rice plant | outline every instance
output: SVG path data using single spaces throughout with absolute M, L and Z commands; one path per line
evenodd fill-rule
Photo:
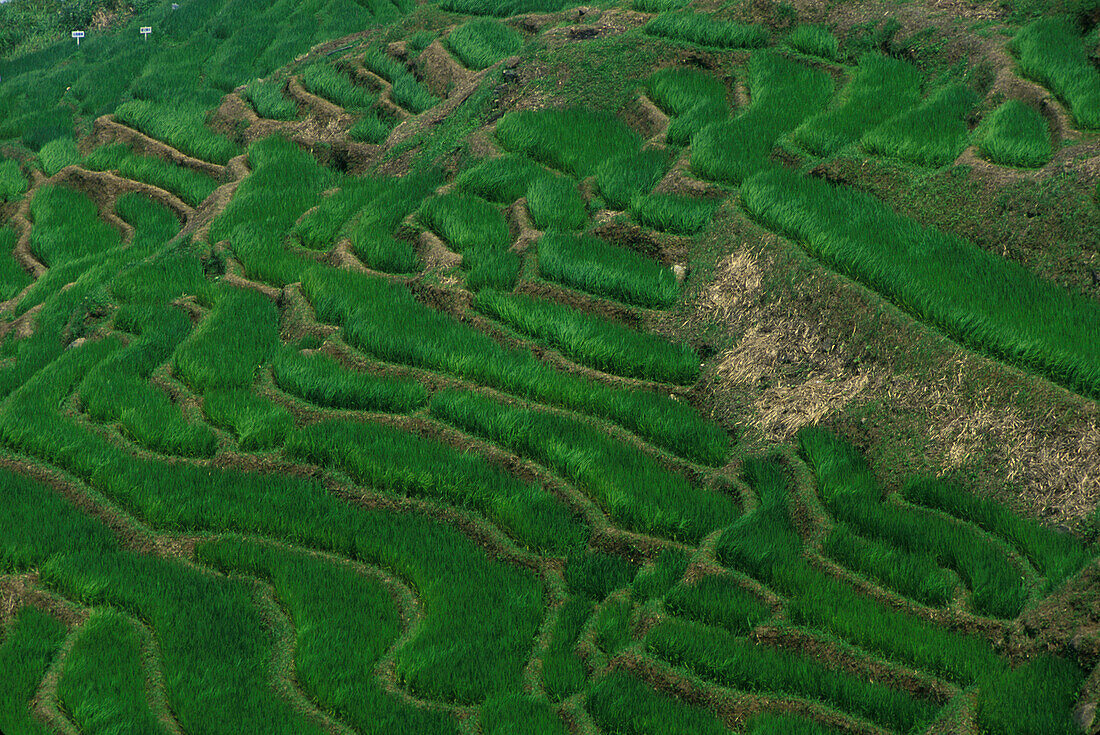
M 103 253 L 122 244 L 119 231 L 99 218 L 98 210 L 93 202 L 83 194 L 63 186 L 41 186 L 36 192 L 30 206 L 30 217 L 33 223 L 30 244 L 31 251 L 47 266 L 58 266 L 88 255 Z
M 322 62 L 316 62 L 304 68 L 300 74 L 303 86 L 312 93 L 349 110 L 364 109 L 369 107 L 376 101 L 376 95 L 368 89 L 354 84 L 348 76 L 329 64 Z
M 1024 27 L 1010 43 L 1009 47 L 1017 57 L 1024 75 L 1047 87 L 1069 107 L 1075 120 L 1084 129 L 1100 129 L 1100 72 L 1090 59 L 1080 28 L 1072 15 L 1041 18 Z
M 255 575 L 271 582 L 280 600 L 286 605 L 296 632 L 294 665 L 297 680 L 313 699 L 337 714 L 345 722 L 361 731 L 397 732 L 419 734 L 458 735 L 457 723 L 446 713 L 416 708 L 387 693 L 375 676 L 376 666 L 402 633 L 402 620 L 390 590 L 376 577 L 367 576 L 337 560 L 251 540 L 228 538 L 200 543 L 195 552 L 200 560 L 227 572 Z
M 1044 654 L 1037 656 L 1013 669 L 1003 668 L 993 672 L 981 682 L 977 704 L 977 720 L 982 730 L 1010 735 L 1057 735 L 1078 731 L 1072 715 L 1086 675 L 1076 664 L 1068 660 Z
M 517 53 L 523 47 L 523 38 L 518 32 L 498 21 L 489 18 L 469 21 L 450 32 L 446 38 L 447 47 L 465 67 L 476 70 L 486 69 L 501 59 Z
M 647 645 L 661 657 L 675 664 L 686 666 L 704 678 L 741 690 L 774 692 L 814 699 L 848 712 L 862 716 L 891 730 L 903 732 L 920 732 L 930 723 L 938 708 L 933 702 L 923 701 L 907 693 L 882 684 L 870 683 L 859 677 L 804 654 L 786 650 L 769 648 L 709 626 L 672 619 L 660 625 L 647 636 Z
M 755 596 L 740 587 L 731 576 L 709 575 L 690 584 L 681 583 L 672 588 L 665 600 L 666 608 L 673 614 L 712 626 L 721 627 L 734 634 L 748 634 L 758 624 L 771 617 L 771 609 Z
M 519 728 L 530 735 L 567 735 L 571 732 L 557 709 L 536 696 L 511 693 L 490 698 L 482 705 L 479 716 L 480 731 L 488 735 L 509 735 Z
M 641 224 L 659 230 L 684 235 L 693 235 L 699 233 L 709 224 L 714 213 L 720 204 L 718 200 L 709 200 L 691 196 L 664 194 L 635 195 L 631 200 L 629 210 L 632 217 Z
M 20 200 L 28 187 L 28 182 L 18 162 L 12 159 L 4 159 L 0 164 L 0 202 L 12 202 Z
M 324 353 L 305 354 L 291 348 L 284 348 L 277 353 L 272 366 L 275 383 L 284 390 L 321 406 L 351 410 L 384 411 L 402 413 L 408 412 L 427 403 L 428 391 L 419 383 L 410 379 L 384 378 L 348 370 Z
M 786 44 L 799 52 L 831 61 L 837 61 L 839 52 L 839 41 L 826 27 L 807 24 L 800 24 L 793 29 L 786 39 Z
M 220 297 L 217 307 L 178 347 L 173 356 L 173 364 L 180 377 L 201 392 L 213 389 L 247 387 L 252 384 L 259 366 L 271 359 L 278 344 L 278 315 L 274 304 L 260 293 L 249 290 L 226 289 Z
M 601 162 L 614 156 L 634 152 L 641 144 L 639 136 L 619 119 L 606 113 L 578 109 L 548 110 L 509 112 L 497 122 L 496 135 L 503 147 L 511 152 L 525 155 L 538 162 L 582 179 L 592 174 Z
M 637 449 L 611 439 L 604 433 L 578 420 L 497 403 L 473 394 L 452 391 L 436 394 L 431 401 L 432 414 L 465 430 L 484 437 L 550 467 L 590 495 L 614 521 L 629 529 L 694 543 L 711 530 L 722 527 L 737 517 L 738 510 L 730 498 L 720 493 L 695 487 L 682 476 L 663 467 Z M 613 476 L 602 468 L 614 466 L 617 471 Z
M 933 558 L 957 571 L 972 590 L 972 604 L 981 613 L 1010 619 L 1019 614 L 1028 596 L 1020 571 L 1002 551 L 973 529 L 963 524 L 946 521 L 937 516 L 883 503 L 881 489 L 862 457 L 850 444 L 819 429 L 805 429 L 799 435 L 801 450 L 814 472 L 826 506 L 840 520 L 856 528 L 861 533 L 880 540 L 903 551 L 923 557 L 919 564 L 909 564 L 911 570 L 927 569 L 932 581 L 912 580 L 911 584 L 924 588 L 940 584 Z
M 954 237 L 902 217 L 871 196 L 778 170 L 759 174 L 742 186 L 742 204 L 753 217 L 803 244 L 817 258 L 879 292 L 915 316 L 934 325 L 962 343 L 1039 372 L 1053 380 L 1090 396 L 1100 396 L 1100 334 L 1089 326 L 1100 321 L 1100 309 L 1094 301 L 1078 296 L 1042 279 L 1021 266 Z
M 414 76 L 410 73 L 405 73 L 392 81 L 391 98 L 395 103 L 413 113 L 418 114 L 435 106 L 441 101 L 435 96 Z
M 595 602 L 601 602 L 614 592 L 630 585 L 637 571 L 637 567 L 620 556 L 597 551 L 586 553 L 580 557 L 569 559 L 564 572 L 565 580 L 572 592 Z
M 672 152 L 662 149 L 648 149 L 610 158 L 598 165 L 595 171 L 596 182 L 601 194 L 612 209 L 625 210 L 635 196 L 648 194 L 664 176 L 672 160 Z
M 984 122 L 978 137 L 978 147 L 984 157 L 991 161 L 1002 165 L 1025 168 L 1038 168 L 1044 166 L 1051 158 L 1053 151 L 1049 126 L 1041 114 L 1029 106 L 1017 100 L 1010 100 L 997 108 Z
M 765 26 L 758 24 L 748 24 L 720 21 L 713 18 L 710 14 L 687 11 L 664 13 L 644 26 L 647 34 L 671 40 L 688 42 L 723 49 L 746 48 L 760 48 L 768 45 L 770 34 Z
M 725 87 L 716 77 L 701 70 L 678 67 L 667 67 L 656 72 L 647 80 L 646 89 L 648 95 L 657 106 L 672 117 L 666 133 L 667 142 L 672 145 L 684 146 L 689 144 L 692 136 L 708 124 L 722 121 L 728 118 L 730 112 Z
M 159 103 L 140 100 L 132 100 L 121 105 L 114 111 L 114 117 L 120 122 L 130 126 L 152 137 L 162 141 L 195 158 L 220 164 L 224 164 L 240 152 L 239 147 L 225 137 L 210 130 L 205 125 L 205 111 L 200 107 L 183 103 Z
M 447 194 L 427 199 L 418 210 L 418 218 L 425 227 L 438 235 L 458 253 L 480 250 L 505 250 L 511 243 L 510 233 L 503 216 L 498 209 L 489 203 L 478 198 L 456 194 Z
M 643 601 L 664 597 L 681 581 L 690 561 L 688 553 L 679 549 L 665 548 L 654 561 L 642 567 L 633 582 L 632 593 L 633 599 Z
M 727 735 L 729 730 L 717 717 L 701 707 L 694 706 L 670 695 L 653 689 L 638 679 L 620 670 L 615 670 L 594 684 L 586 702 L 586 708 L 596 722 L 604 731 L 622 733 L 626 735 Z
M 1075 536 L 1061 533 L 1033 520 L 1021 517 L 993 499 L 984 498 L 946 481 L 933 478 L 919 478 L 908 481 L 903 488 L 903 495 L 908 501 L 940 510 L 964 521 L 973 523 L 984 530 L 1005 540 L 1030 561 L 1045 578 L 1044 590 L 1049 591 L 1057 589 L 1095 555 L 1096 551 L 1088 548 Z
M 261 118 L 277 120 L 292 120 L 297 118 L 299 114 L 298 105 L 284 94 L 282 82 L 255 80 L 246 86 L 241 94 Z
M 865 133 L 861 140 L 862 147 L 871 154 L 896 158 L 923 166 L 938 167 L 952 162 L 968 144 L 970 136 L 967 119 L 978 102 L 976 92 L 964 85 L 952 85 L 941 89 L 932 95 L 923 103 L 910 111 L 901 113 Z
M 30 605 L 21 606 L 13 624 L 6 634 L 0 647 L 0 670 L 6 672 L 0 684 L 0 727 L 4 732 L 45 735 L 50 731 L 39 720 L 32 708 L 32 703 L 49 666 L 59 650 L 66 635 L 66 628 L 60 621 Z M 3 469 L 6 490 L 9 480 L 17 482 L 24 480 Z
M 830 156 L 846 146 L 860 139 L 864 132 L 895 116 L 908 110 L 919 102 L 921 75 L 919 68 L 909 63 L 876 53 L 866 53 L 859 58 L 857 69 L 829 109 L 807 119 L 792 132 L 792 138 L 805 149 L 818 156 Z
M 462 192 L 477 196 L 498 204 L 510 204 L 525 196 L 532 182 L 540 178 L 554 175 L 543 167 L 526 157 L 512 154 L 505 154 L 501 156 L 485 159 L 466 169 L 454 179 L 456 188 Z
M 547 233 L 538 240 L 539 272 L 543 277 L 573 288 L 642 307 L 659 309 L 671 306 L 679 298 L 680 288 L 672 271 L 633 251 L 613 245 L 593 236 L 559 233 Z
M 690 3 L 690 0 L 632 0 L 631 7 L 637 11 L 651 13 L 661 13 L 683 9 Z
M 575 651 L 577 641 L 585 624 L 595 607 L 593 602 L 585 597 L 571 597 L 563 605 L 558 615 L 548 648 L 542 659 L 542 681 L 551 702 L 560 702 L 584 688 L 587 683 L 587 673 L 582 661 Z
M 693 170 L 708 179 L 731 184 L 738 184 L 751 175 L 769 167 L 771 153 L 775 143 L 782 134 L 798 126 L 803 120 L 823 107 L 833 92 L 833 81 L 827 73 L 770 51 L 761 51 L 753 54 L 749 66 L 749 89 L 752 102 L 748 109 L 732 120 L 710 124 L 700 130 L 691 140 L 691 165 Z
M 810 719 L 795 715 L 765 713 L 752 718 L 746 724 L 746 735 L 840 735 L 840 731 L 823 725 Z
M 381 196 L 390 182 L 386 180 L 364 177 L 344 180 L 338 190 L 326 197 L 315 207 L 309 211 L 294 224 L 291 232 L 305 247 L 315 250 L 329 250 L 349 222 L 371 201 Z
M 43 169 L 47 176 L 52 176 L 67 166 L 79 164 L 83 158 L 80 153 L 75 140 L 68 137 L 64 137 L 53 140 L 41 148 L 38 155 Z
M 5 227 L 0 230 L 0 301 L 6 301 L 13 298 L 32 282 L 32 278 L 14 257 L 12 253 L 18 241 L 18 234 L 9 227 Z
M 370 144 L 380 144 L 384 143 L 394 128 L 394 122 L 373 110 L 367 110 L 360 119 L 349 128 L 348 135 L 354 140 Z
M 506 250 L 491 250 L 482 249 L 469 252 L 463 256 L 463 267 L 468 269 L 466 277 L 466 287 L 474 293 L 486 288 L 507 291 L 514 289 L 523 265 L 523 258 L 519 254 Z
M 58 684 L 59 701 L 72 716 L 83 732 L 91 735 L 113 733 L 147 733 L 151 735 L 167 735 L 170 731 L 151 710 L 146 693 L 146 672 L 142 662 L 143 648 L 146 644 L 143 634 L 122 614 L 112 611 L 95 612 L 83 626 L 73 647 L 65 661 Z
M 217 188 L 218 182 L 209 176 L 155 157 L 135 154 L 126 144 L 110 144 L 94 150 L 83 163 L 87 169 L 101 171 L 117 171 L 120 176 L 156 186 L 177 195 L 190 206 L 198 206 Z
M 468 15 L 493 16 L 503 18 L 526 13 L 550 13 L 560 11 L 566 4 L 566 0 L 441 0 L 440 8 L 447 11 Z
M 281 446 L 294 425 L 293 417 L 288 410 L 246 389 L 218 389 L 207 392 L 203 398 L 203 409 L 206 416 L 212 423 L 230 430 L 237 437 L 241 449 L 245 451 L 262 451 Z
M 722 429 L 700 417 L 691 406 L 651 392 L 614 389 L 555 370 L 525 350 L 504 348 L 486 335 L 417 302 L 406 288 L 382 280 L 351 272 L 317 268 L 303 274 L 302 288 L 321 320 L 340 325 L 349 344 L 385 360 L 444 372 L 528 399 L 577 410 L 611 420 L 677 454 L 709 464 L 722 465 L 729 451 L 730 439 Z
M 658 336 L 635 330 L 556 302 L 519 294 L 510 294 L 489 289 L 479 292 L 471 304 L 474 308 L 544 343 L 561 350 L 567 355 L 586 365 L 605 372 L 631 377 L 683 384 L 690 384 L 699 372 L 699 356 L 690 346 L 670 342 Z
M 579 230 L 584 228 L 588 220 L 587 205 L 575 182 L 571 177 L 561 176 L 542 176 L 532 181 L 526 192 L 527 206 L 533 225 L 540 230 Z
M 565 556 L 588 541 L 588 530 L 574 520 L 560 501 L 540 486 L 521 481 L 508 472 L 472 452 L 458 450 L 440 442 L 395 427 L 348 420 L 337 420 L 314 424 L 290 436 L 286 449 L 290 456 L 322 466 L 339 468 L 364 485 L 407 495 L 435 499 L 459 508 L 468 508 L 483 514 L 527 547 L 552 556 Z

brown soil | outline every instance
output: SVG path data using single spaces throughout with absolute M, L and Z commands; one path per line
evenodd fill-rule
M 646 140 L 662 139 L 669 124 L 669 117 L 663 112 L 645 95 L 639 95 L 619 113 L 626 123 Z
M 416 61 L 416 69 L 428 90 L 438 97 L 446 98 L 456 91 L 477 83 L 483 74 L 482 72 L 471 70 L 463 66 L 451 54 L 444 45 L 441 39 L 437 39 L 424 49 Z
M 132 239 L 133 228 L 114 214 L 114 206 L 120 196 L 127 193 L 138 193 L 148 197 L 163 205 L 175 213 L 182 225 L 186 224 L 195 210 L 175 195 L 156 186 L 121 177 L 110 171 L 92 171 L 76 166 L 67 166 L 48 180 L 49 185 L 63 184 L 83 193 L 94 201 L 100 210 L 101 217 L 123 231 L 125 241 Z

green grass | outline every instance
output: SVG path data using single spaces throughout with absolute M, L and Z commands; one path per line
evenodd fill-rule
M 83 164 L 87 169 L 117 171 L 120 176 L 153 185 L 175 194 L 192 207 L 198 207 L 218 186 L 218 181 L 204 174 L 172 164 L 155 157 L 135 154 L 124 144 L 113 144 L 98 148 L 91 153 Z
M 739 184 L 746 178 L 771 166 L 770 156 L 775 143 L 782 134 L 796 127 L 806 118 L 821 109 L 826 103 L 833 91 L 833 81 L 827 73 L 770 51 L 761 51 L 753 54 L 749 64 L 750 107 L 734 119 L 708 125 L 695 134 L 691 141 L 691 165 L 693 170 L 705 178 L 729 184 Z
M 624 735 L 727 735 L 730 731 L 721 721 L 708 711 L 656 690 L 623 671 L 615 670 L 594 684 L 587 700 L 586 708 L 598 725 L 606 732 L 620 733 Z
M 500 444 L 519 454 L 544 464 L 575 484 L 600 505 L 613 521 L 629 529 L 696 544 L 708 532 L 729 523 L 739 515 L 736 505 L 725 495 L 693 486 L 685 477 L 665 468 L 638 449 L 609 438 L 603 432 L 576 419 L 506 405 L 472 394 L 451 391 L 437 394 L 432 399 L 431 410 L 434 415 L 465 430 Z M 616 467 L 615 475 L 604 472 L 605 467 Z
M 384 50 L 376 46 L 370 46 L 365 53 L 363 60 L 365 66 L 391 83 L 391 98 L 397 104 L 415 114 L 422 112 L 436 105 L 439 101 L 403 64 L 387 54 Z
M 1009 45 L 1017 57 L 1024 75 L 1047 87 L 1069 107 L 1075 120 L 1084 129 L 1100 129 L 1100 72 L 1091 61 L 1078 25 L 1072 16 L 1055 16 L 1038 19 L 1022 29 Z
M 28 182 L 18 162 L 12 159 L 4 159 L 0 164 L 0 202 L 12 202 L 19 201 L 28 189 Z
M 277 120 L 295 120 L 299 114 L 298 104 L 284 95 L 284 84 L 280 82 L 256 80 L 246 86 L 241 95 L 253 108 L 261 118 Z
M 36 192 L 30 206 L 30 218 L 34 225 L 31 233 L 30 250 L 48 267 L 59 266 L 86 256 L 103 253 L 122 244 L 120 233 L 113 227 L 100 219 L 96 205 L 84 194 L 64 187 L 51 185 L 40 187 Z
M 277 353 L 272 366 L 275 383 L 282 389 L 320 406 L 350 410 L 407 413 L 427 403 L 428 391 L 413 379 L 381 377 L 346 369 L 328 355 L 318 352 L 306 354 L 292 348 L 284 348 Z
M 323 62 L 316 62 L 302 69 L 300 76 L 303 86 L 310 92 L 349 110 L 367 109 L 375 102 L 376 96 L 373 92 L 352 82 L 348 75 Z
M 521 481 L 506 471 L 472 452 L 456 450 L 450 446 L 395 427 L 347 420 L 335 420 L 311 425 L 289 438 L 286 451 L 290 456 L 325 467 L 336 467 L 346 472 L 356 481 L 375 488 L 412 496 L 436 499 L 459 508 L 467 508 L 483 514 L 504 529 L 522 545 L 543 554 L 563 556 L 587 542 L 588 530 L 574 520 L 561 502 L 541 487 Z
M 606 159 L 636 151 L 641 143 L 640 137 L 619 119 L 607 113 L 579 109 L 549 110 L 509 112 L 497 123 L 496 136 L 506 150 L 527 156 L 535 161 L 582 179 L 594 173 L 598 165 Z
M 237 438 L 243 451 L 262 451 L 281 446 L 294 424 L 293 418 L 288 410 L 246 389 L 223 389 L 208 391 L 203 398 L 203 411 L 212 423 L 230 430 Z
M 0 649 L 0 669 L 6 673 L 0 679 L 0 730 L 16 735 L 45 735 L 50 731 L 31 709 L 31 704 L 51 662 L 66 636 L 65 626 L 55 618 L 31 606 L 20 607 L 14 623 L 7 633 Z M 24 482 L 3 469 L 6 491 L 10 481 Z
M 679 583 L 666 596 L 666 608 L 672 613 L 707 625 L 720 627 L 735 634 L 747 634 L 758 624 L 771 617 L 771 609 L 752 594 L 744 590 L 731 576 L 708 575 L 690 584 Z
M 765 647 L 746 639 L 700 624 L 671 619 L 660 625 L 647 636 L 647 646 L 660 656 L 674 664 L 686 666 L 702 677 L 739 690 L 782 693 L 816 700 L 868 719 L 893 731 L 920 732 L 929 724 L 938 709 L 936 705 L 883 685 L 866 682 L 861 678 L 803 654 Z
M 1017 100 L 1010 100 L 997 108 L 984 122 L 979 137 L 978 147 L 984 157 L 993 162 L 1003 165 L 1024 168 L 1038 168 L 1044 166 L 1051 158 L 1053 151 L 1049 126 L 1041 114 L 1029 106 Z
M 64 665 L 58 685 L 59 700 L 65 710 L 70 713 L 82 732 L 91 735 L 166 735 L 170 732 L 150 709 L 145 690 L 146 674 L 142 662 L 143 634 L 129 619 L 115 611 L 94 612 L 83 627 Z
M 239 147 L 224 136 L 213 132 L 205 126 L 205 112 L 200 106 L 178 102 L 174 103 L 151 102 L 143 100 L 133 100 L 120 105 L 113 114 L 117 120 L 169 145 L 192 157 L 224 165 L 233 157 L 240 153 Z
M 684 235 L 694 235 L 702 231 L 710 223 L 712 215 L 720 205 L 720 201 L 704 199 L 692 196 L 665 194 L 648 194 L 633 196 L 628 210 L 633 218 L 641 224 L 659 230 Z
M 341 182 L 341 187 L 334 193 L 324 197 L 316 207 L 309 211 L 296 222 L 291 230 L 291 234 L 299 240 L 304 247 L 314 250 L 324 251 L 330 249 L 352 219 L 370 202 L 379 198 L 386 189 L 389 183 L 386 179 L 361 178 L 349 178 Z
M 724 49 L 747 48 L 760 48 L 768 45 L 770 34 L 765 26 L 758 24 L 744 24 L 716 20 L 709 14 L 685 11 L 664 13 L 644 26 L 647 34 L 671 40 L 688 42 L 706 46 Z
M 491 290 L 482 290 L 471 303 L 475 309 L 549 345 L 587 366 L 617 375 L 689 385 L 699 372 L 699 356 L 690 346 L 670 342 L 658 336 L 634 330 L 556 302 L 519 294 L 509 294 Z
M 226 289 L 221 295 L 217 306 L 176 350 L 172 358 L 176 374 L 201 393 L 214 389 L 247 387 L 252 384 L 259 366 L 271 359 L 278 344 L 278 314 L 274 303 L 260 293 L 250 290 Z
M 525 196 L 532 182 L 540 178 L 552 177 L 554 174 L 525 156 L 510 154 L 505 154 L 501 156 L 485 159 L 466 169 L 455 178 L 456 189 L 464 193 L 474 195 L 498 204 L 510 204 Z
M 539 273 L 545 278 L 573 288 L 641 307 L 660 309 L 673 305 L 680 296 L 680 287 L 672 271 L 631 250 L 613 245 L 596 237 L 552 232 L 544 235 L 538 241 Z
M 601 194 L 612 209 L 625 210 L 635 196 L 648 194 L 664 176 L 672 160 L 673 155 L 671 151 L 659 149 L 648 149 L 607 159 L 597 166 L 595 170 L 596 183 Z
M 539 230 L 579 230 L 584 228 L 588 220 L 587 205 L 574 180 L 566 176 L 543 176 L 532 181 L 526 193 L 528 210 L 533 224 Z
M 972 89 L 962 84 L 941 88 L 923 103 L 910 111 L 899 114 L 867 132 L 861 139 L 861 146 L 871 154 L 896 158 L 923 166 L 936 167 L 947 165 L 959 155 L 969 142 L 970 134 L 966 120 L 978 102 L 978 97 Z
M 830 156 L 846 146 L 859 140 L 864 133 L 891 118 L 908 110 L 919 102 L 919 92 L 922 79 L 920 70 L 909 63 L 876 53 L 869 53 L 861 56 L 856 70 L 828 110 L 807 119 L 792 132 L 793 140 L 816 156 Z
M 647 600 L 664 597 L 680 582 L 690 561 L 688 553 L 678 549 L 667 548 L 661 551 L 654 561 L 642 567 L 634 580 L 632 591 L 632 598 L 639 600 Z
M 376 678 L 376 666 L 402 631 L 402 620 L 390 592 L 379 579 L 365 576 L 356 569 L 328 558 L 246 539 L 230 538 L 199 543 L 195 554 L 202 562 L 227 572 L 253 575 L 270 581 L 291 616 L 296 633 L 294 662 L 296 679 L 311 697 L 358 731 L 445 735 L 458 735 L 457 724 L 446 713 L 416 708 L 385 691 Z
M 594 602 L 582 596 L 569 598 L 562 606 L 555 624 L 549 645 L 543 657 L 541 676 L 550 702 L 560 702 L 584 688 L 587 682 L 587 675 L 584 665 L 574 649 L 584 626 L 594 608 Z
M 44 171 L 47 176 L 52 176 L 67 166 L 79 164 L 83 158 L 80 153 L 75 140 L 68 137 L 62 137 L 49 142 L 41 148 L 38 155 Z
M 452 31 L 446 38 L 447 47 L 463 65 L 470 69 L 479 70 L 487 68 L 501 59 L 516 54 L 523 47 L 523 37 L 515 30 L 494 19 L 470 20 Z
M 799 52 L 833 61 L 838 60 L 839 48 L 838 39 L 826 27 L 807 24 L 801 24 L 793 29 L 786 39 L 786 44 Z
M 370 222 L 362 223 L 353 230 L 351 236 L 352 247 L 355 254 L 367 267 L 384 272 L 397 273 L 410 273 L 419 269 L 419 260 L 412 244 L 396 238 L 386 230 Z
M 964 241 L 900 216 L 871 196 L 784 171 L 770 171 L 754 177 L 741 188 L 742 204 L 755 219 L 799 242 L 828 265 L 879 292 L 916 317 L 934 325 L 962 343 L 1032 370 L 1086 395 L 1100 398 L 1100 334 L 1087 326 L 1100 320 L 1100 308 L 1094 301 L 1070 293 L 1034 275 L 1031 271 Z

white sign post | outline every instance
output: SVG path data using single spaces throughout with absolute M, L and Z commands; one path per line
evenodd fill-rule
M 149 34 L 151 33 L 152 29 L 151 27 L 140 27 L 140 32 L 143 36 L 143 40 L 147 40 Z
M 80 39 L 84 37 L 86 33 L 83 31 L 71 31 L 71 37 L 75 39 L 78 47 L 80 43 Z

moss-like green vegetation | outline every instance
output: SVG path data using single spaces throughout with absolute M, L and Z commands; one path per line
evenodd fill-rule
M 1045 165 L 1052 157 L 1052 147 L 1049 127 L 1042 115 L 1032 108 L 1017 100 L 1010 100 L 996 109 L 983 124 L 985 128 L 978 144 L 981 153 L 991 161 L 1007 166 L 1035 168 Z

